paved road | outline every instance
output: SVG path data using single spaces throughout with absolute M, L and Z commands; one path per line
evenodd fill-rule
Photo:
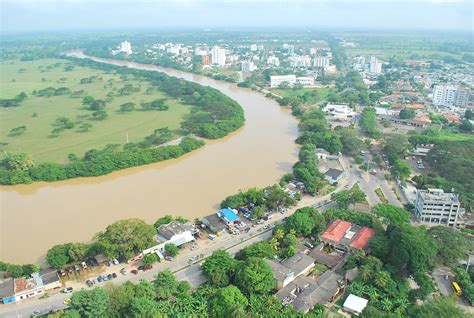
M 193 251 L 187 250 L 182 251 L 178 257 L 173 261 L 156 264 L 152 270 L 134 275 L 130 273 L 124 276 L 119 275 L 115 280 L 108 282 L 116 285 L 122 284 L 127 281 L 136 283 L 142 279 L 152 281 L 158 272 L 167 269 L 173 270 L 178 280 L 188 280 L 195 289 L 206 281 L 206 277 L 202 274 L 199 263 L 190 264 L 189 259 L 193 256 L 201 256 L 200 260 L 212 254 L 215 250 L 222 249 L 228 250 L 231 255 L 233 255 L 246 246 L 255 242 L 271 238 L 271 229 L 264 231 L 262 225 L 251 228 L 249 233 L 234 236 L 226 233 L 215 241 L 206 240 L 198 240 L 199 249 Z M 45 299 L 34 298 L 15 304 L 5 305 L 0 307 L 0 317 L 29 317 L 35 310 L 39 310 L 43 313 L 60 310 L 66 307 L 63 303 L 65 299 L 69 298 L 71 294 L 56 293 Z M 353 168 L 350 168 L 352 158 L 342 158 L 341 163 L 347 172 L 346 175 L 339 183 L 337 191 L 344 189 L 346 185 L 351 186 L 359 180 L 363 191 L 367 192 L 369 203 L 374 204 L 376 196 L 374 192 L 374 185 L 369 182 L 379 182 L 374 180 L 366 180 L 363 173 L 363 178 L 358 177 L 360 173 L 357 167 L 353 163 Z M 276 213 L 271 221 L 266 223 L 272 227 L 294 212 L 298 208 L 310 205 L 320 207 L 323 209 L 334 206 L 330 201 L 330 194 L 323 197 L 318 197 L 304 196 L 297 206 L 291 209 L 285 214 Z M 74 290 L 85 289 L 89 289 L 83 282 L 90 277 L 82 277 L 80 281 L 67 285 L 74 286 Z M 114 272 L 118 273 L 123 264 L 108 268 L 103 274 Z

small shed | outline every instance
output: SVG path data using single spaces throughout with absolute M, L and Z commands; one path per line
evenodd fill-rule
M 351 294 L 346 298 L 346 299 L 343 305 L 344 310 L 357 316 L 360 315 L 367 305 L 368 304 L 368 300 L 364 298 Z

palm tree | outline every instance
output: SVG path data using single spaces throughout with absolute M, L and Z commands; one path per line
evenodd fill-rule
M 274 237 L 272 237 L 272 238 L 269 242 L 269 243 L 272 248 L 272 249 L 277 250 L 278 250 L 279 244 L 278 240 Z
M 374 286 L 370 285 L 367 288 L 366 294 L 369 296 L 370 300 L 376 301 L 380 296 L 380 295 L 378 291 Z
M 387 312 L 391 311 L 393 305 L 392 301 L 388 298 L 383 298 L 380 303 L 382 310 L 386 311 Z
M 358 262 L 362 261 L 365 257 L 366 256 L 364 251 L 362 250 L 355 250 L 353 253 L 354 259 Z
M 279 241 L 283 238 L 285 234 L 283 230 L 279 228 L 280 229 L 277 229 L 273 237 L 277 239 Z
M 357 296 L 362 296 L 362 295 L 365 291 L 366 293 L 367 287 L 364 283 L 357 281 L 350 283 L 349 288 L 350 292 Z
M 395 302 L 397 309 L 396 310 L 398 315 L 404 314 L 408 308 L 410 304 L 409 300 L 407 298 L 403 297 L 402 298 L 398 298 Z
M 374 281 L 376 286 L 380 287 L 381 288 L 385 288 L 390 280 L 390 275 L 388 272 L 384 271 L 381 271 L 377 273 Z
M 292 228 L 293 229 L 290 229 L 289 233 L 296 236 L 296 230 Z
M 370 281 L 373 277 L 373 271 L 371 267 L 367 265 L 365 265 L 361 267 L 359 273 L 360 276 L 363 281 L 366 282 Z

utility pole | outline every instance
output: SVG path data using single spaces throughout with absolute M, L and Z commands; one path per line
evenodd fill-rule
M 129 143 L 129 139 L 128 132 L 126 132 L 126 143 L 128 144 Z

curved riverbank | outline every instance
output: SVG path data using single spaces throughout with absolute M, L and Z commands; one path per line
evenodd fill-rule
M 265 186 L 276 182 L 282 174 L 290 170 L 297 157 L 297 147 L 293 141 L 297 136 L 297 122 L 288 111 L 260 94 L 235 85 L 188 73 L 135 63 L 95 58 L 99 62 L 159 71 L 191 81 L 216 88 L 239 103 L 245 111 L 246 125 L 238 131 L 222 139 L 207 142 L 206 146 L 182 157 L 164 162 L 118 171 L 106 176 L 63 181 L 52 184 L 43 183 L 0 188 L 2 217 L 0 221 L 1 234 L 2 260 L 16 263 L 35 262 L 50 247 L 61 242 L 86 241 L 115 220 L 133 217 L 142 218 L 151 223 L 164 214 L 179 215 L 191 219 L 212 213 L 222 199 L 244 188 Z

